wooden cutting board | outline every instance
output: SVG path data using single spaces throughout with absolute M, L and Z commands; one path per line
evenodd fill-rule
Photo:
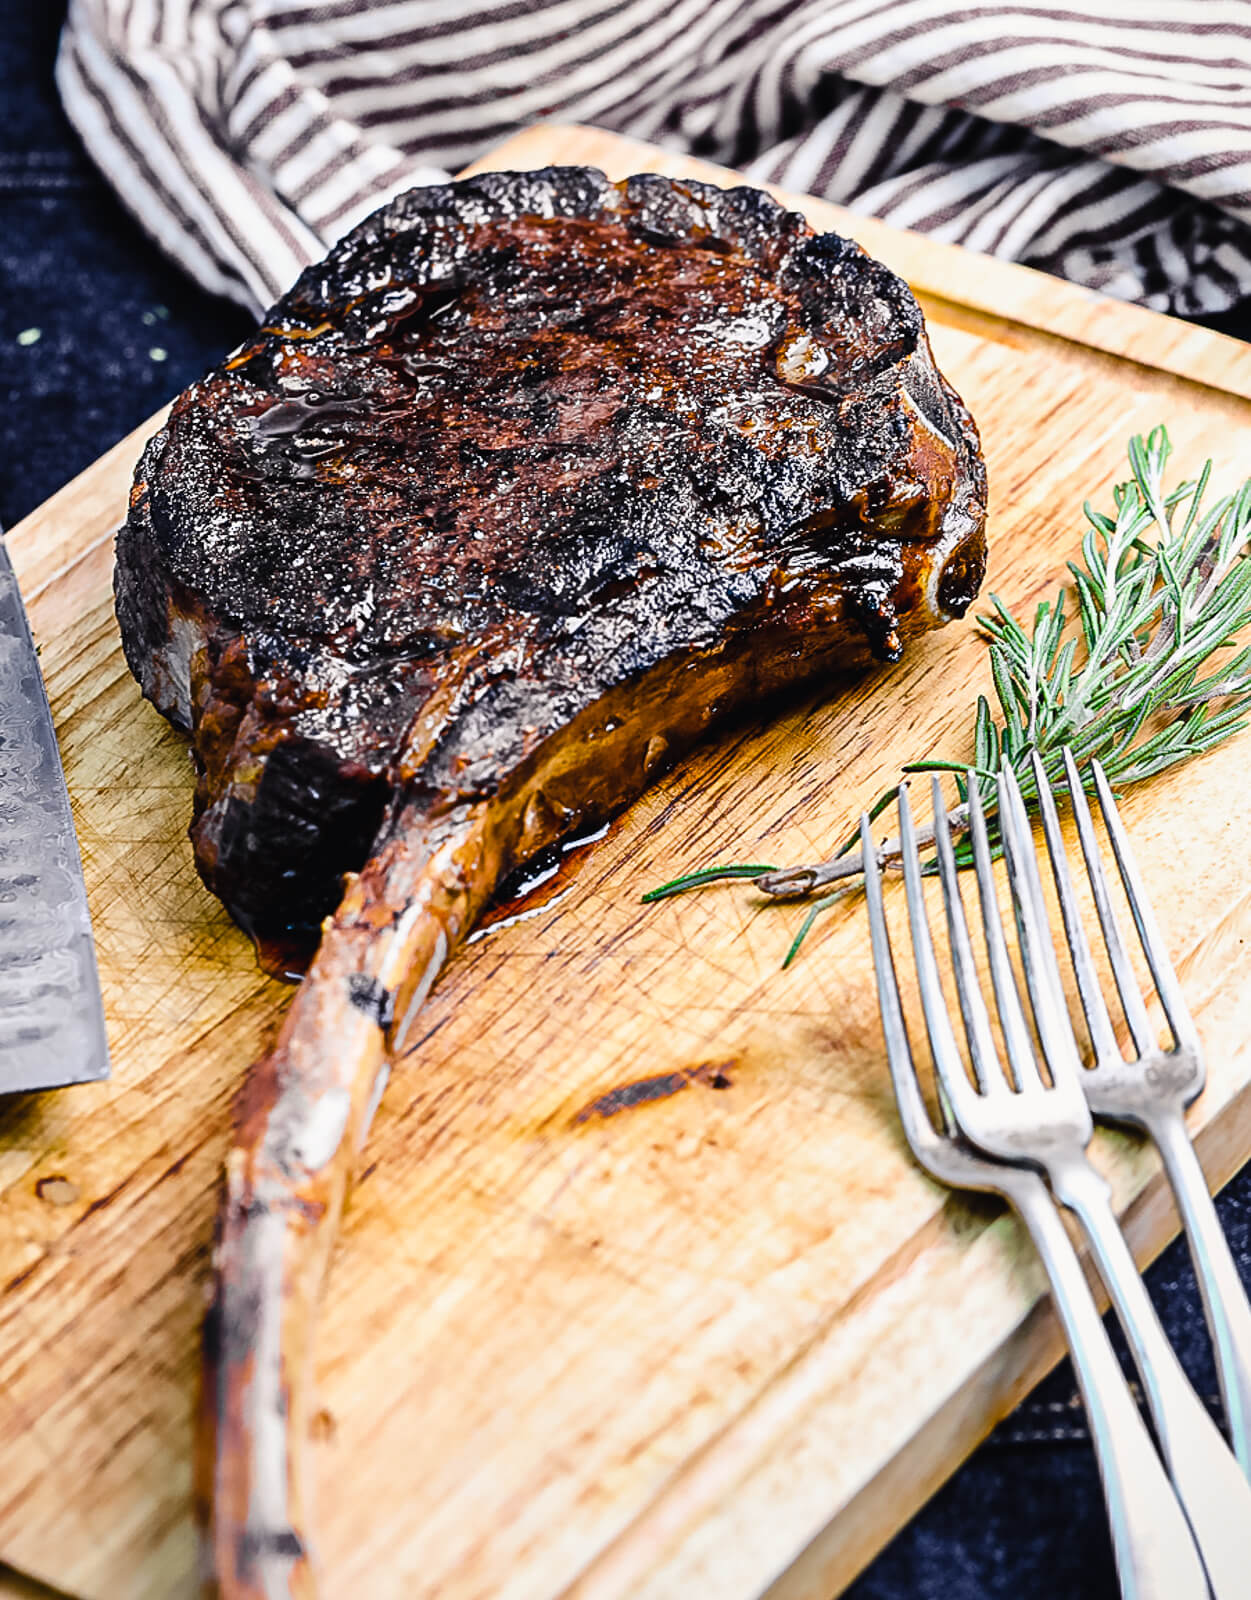
M 649 793 L 509 923 L 498 925 L 456 959 L 429 1005 L 423 1036 L 393 1074 L 346 1220 L 322 1323 L 314 1446 L 326 1595 L 449 1600 L 829 1600 L 1060 1354 L 1037 1266 L 1010 1218 L 939 1192 L 908 1161 L 890 1103 L 860 905 L 829 913 L 794 968 L 778 970 L 799 915 L 732 886 L 644 909 L 638 893 L 685 867 L 727 857 L 788 863 L 821 855 L 910 757 L 969 751 L 969 706 L 988 680 L 985 649 L 966 625 L 921 642 L 902 665 L 721 736 Z M 0 1561 L 87 1600 L 169 1600 L 195 1591 L 189 1502 L 192 1406 L 215 1195 L 233 1093 L 288 1001 L 196 878 L 186 837 L 193 777 L 184 744 L 140 698 L 122 659 L 110 598 L 111 542 L 144 429 L 122 443 L 8 536 L 42 651 L 82 844 L 111 1034 L 113 1081 L 0 1108 Z M 819 225 L 849 232 L 911 279 L 925 307 L 938 360 L 980 419 L 992 485 L 990 585 L 1018 607 L 1051 592 L 1079 540 L 1083 497 L 1107 503 L 1130 434 L 1167 421 L 1184 471 L 1210 454 L 1231 486 L 1251 461 L 1251 351 L 1233 341 L 806 200 L 793 200 Z M 1251 876 L 1247 736 L 1131 797 L 1124 810 L 1211 1055 L 1211 1084 L 1194 1117 L 1206 1169 L 1219 1184 L 1251 1153 Z M 505 145 L 483 167 L 591 161 L 611 173 L 726 174 L 591 130 L 539 127 Z M 1101 1136 L 1098 1149 L 1143 1260 L 1176 1230 L 1155 1161 L 1129 1141 Z

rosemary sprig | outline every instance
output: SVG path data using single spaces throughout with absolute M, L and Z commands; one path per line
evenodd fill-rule
M 976 703 L 970 760 L 929 758 L 906 765 L 904 773 L 953 773 L 962 803 L 950 814 L 956 831 L 966 828 L 969 775 L 993 820 L 996 774 L 1011 766 L 1032 809 L 1038 801 L 1029 756 L 1037 750 L 1050 780 L 1061 776 L 1063 748 L 1069 745 L 1083 768 L 1097 757 L 1115 786 L 1121 790 L 1223 742 L 1251 721 L 1251 645 L 1240 640 L 1251 621 L 1251 479 L 1231 494 L 1205 504 L 1211 461 L 1197 478 L 1167 489 L 1163 477 L 1172 446 L 1162 425 L 1128 443 L 1130 478 L 1114 488 L 1112 514 L 1084 507 L 1087 524 L 1079 560 L 1067 563 L 1071 581 L 1037 610 L 1028 628 L 993 594 L 990 613 L 977 619 L 987 641 L 998 716 L 984 695 Z M 859 883 L 865 866 L 854 833 L 831 860 L 790 868 L 731 865 L 697 870 L 647 893 L 644 900 L 664 898 L 712 882 L 741 877 L 772 899 L 818 897 L 810 907 L 783 964 L 790 965 L 817 916 Z M 879 797 L 870 814 L 875 820 L 899 793 L 895 786 Z M 890 839 L 878 848 L 883 864 L 897 862 L 898 842 Z

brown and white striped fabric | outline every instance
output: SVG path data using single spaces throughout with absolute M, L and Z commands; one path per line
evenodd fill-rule
M 389 196 L 462 165 L 511 132 L 541 117 L 590 122 L 744 169 L 753 177 L 840 201 L 854 210 L 1047 270 L 1111 295 L 1182 314 L 1220 312 L 1251 291 L 1251 0 L 651 0 L 71 0 L 57 67 L 62 98 L 88 149 L 153 237 L 202 284 L 261 310 L 335 239 Z

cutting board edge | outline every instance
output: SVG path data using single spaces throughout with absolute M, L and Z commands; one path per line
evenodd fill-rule
M 119 526 L 126 516 L 128 487 L 145 443 L 164 424 L 171 401 L 119 440 L 101 456 L 5 532 L 5 543 L 16 570 L 26 604 L 30 604 L 43 588 L 83 560 L 96 545 L 75 549 L 63 530 L 93 516 L 104 515 L 111 530 Z M 111 537 L 107 531 L 99 537 Z
M 1039 1298 L 1020 1297 L 1020 1320 L 1009 1337 L 967 1370 L 962 1380 L 940 1395 L 919 1429 L 909 1432 L 902 1448 L 883 1452 L 864 1466 L 860 1484 L 827 1513 L 813 1519 L 806 1539 L 786 1552 L 779 1550 L 772 1572 L 751 1570 L 746 1586 L 730 1595 L 718 1588 L 719 1600 L 831 1600 L 856 1578 L 1018 1404 L 1068 1353 L 1046 1292 Z M 697 1549 L 719 1523 L 721 1535 L 760 1551 L 768 1539 L 743 1541 L 748 1523 L 766 1526 L 780 1506 L 767 1485 L 771 1466 L 792 1439 L 815 1436 L 831 1427 L 846 1399 L 832 1391 L 801 1408 L 786 1405 L 781 1391 L 804 1383 L 804 1362 L 838 1337 L 836 1332 L 769 1383 L 699 1456 L 679 1469 L 622 1532 L 599 1550 L 560 1596 L 560 1600 L 628 1600 L 645 1579 L 673 1578 L 673 1594 L 710 1592 Z M 1141 1154 L 1142 1181 L 1131 1194 L 1117 1193 L 1117 1210 L 1137 1264 L 1144 1270 L 1180 1235 L 1180 1225 L 1161 1163 L 1145 1147 Z M 1224 1102 L 1203 1107 L 1204 1123 L 1195 1130 L 1195 1143 L 1212 1192 L 1219 1192 L 1244 1164 L 1233 1137 L 1235 1130 L 1251 1131 L 1251 1080 L 1250 1076 Z M 1109 1310 L 1109 1297 L 1084 1241 L 1078 1251 L 1101 1312 Z M 719 1496 L 696 1489 L 689 1510 L 675 1513 L 673 1502 L 686 1495 L 688 1477 L 718 1484 Z M 791 1416 L 765 1436 L 754 1419 L 761 1406 Z M 736 1436 L 745 1427 L 754 1436 L 736 1453 Z M 677 1522 L 688 1532 L 663 1538 L 663 1530 Z M 648 1551 L 661 1550 L 661 1568 L 651 1568 Z M 737 1473 L 730 1460 L 737 1453 L 749 1465 Z M 656 1600 L 659 1589 L 648 1585 L 645 1600 Z
M 833 1515 L 760 1596 L 758 1600 L 830 1600 L 852 1582 L 1025 1397 L 1068 1353 L 1060 1325 L 1045 1294 L 1013 1337 L 983 1362 L 975 1375 L 953 1393 L 909 1441 L 908 1449 L 897 1453 Z M 1153 1156 L 1148 1181 L 1118 1214 L 1140 1269 L 1148 1268 L 1181 1233 L 1180 1224 L 1163 1169 Z M 1231 1144 L 1233 1128 L 1251 1126 L 1251 1085 L 1249 1081 L 1219 1107 L 1195 1134 L 1195 1143 L 1212 1193 L 1219 1193 L 1246 1161 Z M 990 1373 L 1015 1366 L 1008 1403 L 990 1408 L 977 1404 L 979 1385 Z M 1109 1311 L 1110 1299 L 1084 1244 L 1079 1253 L 1101 1312 Z M 848 1538 L 848 1530 L 871 1524 L 870 1535 Z M 873 1508 L 881 1508 L 874 1524 Z

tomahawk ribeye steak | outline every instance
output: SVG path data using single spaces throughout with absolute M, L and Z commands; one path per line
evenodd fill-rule
M 821 235 L 760 192 L 642 176 L 614 185 L 590 168 L 495 174 L 402 195 L 348 235 L 276 305 L 255 337 L 181 397 L 143 456 L 117 552 L 117 606 L 128 659 L 149 698 L 191 736 L 198 771 L 193 836 L 199 870 L 240 921 L 266 940 L 314 928 L 340 904 L 274 1050 L 252 1072 L 228 1169 L 208 1341 L 204 1491 L 212 1506 L 213 1558 L 224 1595 L 305 1593 L 311 1581 L 298 1471 L 310 1325 L 328 1239 L 394 1043 L 443 963 L 508 870 L 573 827 L 613 813 L 717 719 L 779 690 L 900 652 L 910 634 L 964 613 L 984 572 L 985 476 L 973 421 L 934 363 L 918 306 L 905 284 L 844 237 Z

